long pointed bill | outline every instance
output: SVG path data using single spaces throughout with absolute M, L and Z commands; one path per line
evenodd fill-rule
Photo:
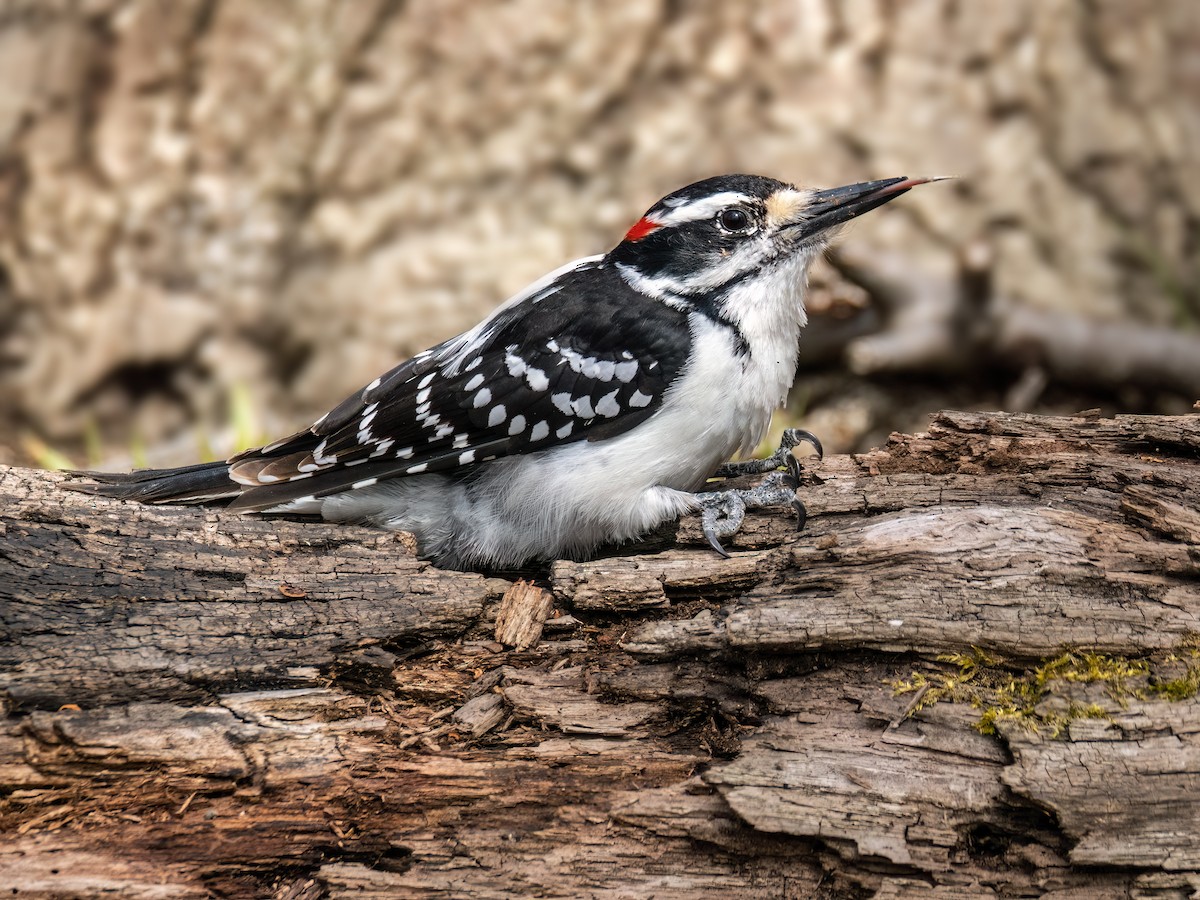
M 787 227 L 801 229 L 805 236 L 821 232 L 877 208 L 918 185 L 944 180 L 951 176 L 909 178 L 901 176 L 893 178 L 855 184 L 812 192 L 799 220 Z

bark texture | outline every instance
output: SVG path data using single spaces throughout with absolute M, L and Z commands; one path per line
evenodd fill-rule
M 488 576 L 440 571 L 416 559 L 405 540 L 380 532 L 186 509 L 148 508 L 58 491 L 59 476 L 11 468 L 0 475 L 0 684 L 7 707 L 0 732 L 0 885 L 26 897 L 708 896 L 1186 898 L 1200 889 L 1200 417 L 1047 417 L 943 412 L 925 435 L 897 435 L 881 450 L 811 465 L 801 492 L 811 519 L 798 535 L 787 512 L 750 518 L 725 561 L 706 551 L 696 522 L 605 559 Z

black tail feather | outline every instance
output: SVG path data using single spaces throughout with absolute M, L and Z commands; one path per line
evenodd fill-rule
M 230 478 L 228 464 L 222 461 L 194 465 L 171 469 L 149 469 L 126 473 L 106 473 L 74 471 L 67 474 L 92 479 L 92 483 L 70 482 L 62 484 L 63 489 L 147 503 L 201 503 L 237 497 L 244 488 Z

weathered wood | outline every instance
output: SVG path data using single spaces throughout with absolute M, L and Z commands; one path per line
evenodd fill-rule
M 0 886 L 36 896 L 630 896 L 689 897 L 723 890 L 741 896 L 1189 896 L 1200 887 L 1200 519 L 1200 417 L 1098 419 L 942 413 L 926 435 L 897 435 L 881 450 L 811 466 L 802 492 L 811 520 L 800 535 L 786 511 L 753 515 L 723 561 L 707 550 L 695 521 L 683 521 L 673 542 L 629 548 L 593 562 L 558 562 L 515 589 L 516 576 L 442 572 L 420 561 L 395 536 L 368 530 L 125 504 L 57 491 L 58 476 L 15 470 L 0 473 L 0 686 L 9 711 L 0 728 Z M 996 733 L 976 729 L 991 704 Z M 1074 664 L 1040 665 L 1070 648 Z
M 1001 776 L 1010 789 L 1052 811 L 1071 844 L 1070 861 L 1088 866 L 1117 865 L 1195 873 L 1200 871 L 1200 704 L 1126 698 L 1120 704 L 1090 686 L 1069 685 L 1059 688 L 1058 703 L 1099 704 L 1104 717 L 1081 719 L 1070 724 L 1069 740 L 1060 740 L 1016 727 L 1005 732 L 1015 762 Z M 1200 876 L 1191 875 L 1200 888 Z
M 537 643 L 540 638 L 546 621 L 553 608 L 554 596 L 550 592 L 522 579 L 507 590 L 502 599 L 496 616 L 495 637 L 500 643 L 509 645 L 520 651 Z
M 401 536 L 351 527 L 309 526 L 191 509 L 120 504 L 55 489 L 61 476 L 0 468 L 0 495 L 4 501 L 0 571 L 4 608 L 0 665 L 8 698 L 20 704 L 103 703 L 144 697 L 196 697 L 243 682 L 311 685 L 319 669 L 332 663 L 335 650 L 367 641 L 403 644 L 459 631 L 507 588 L 507 582 L 440 571 L 419 560 Z

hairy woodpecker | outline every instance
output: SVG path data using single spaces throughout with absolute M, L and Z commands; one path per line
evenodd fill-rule
M 752 453 L 794 383 L 801 330 L 806 322 L 803 295 L 807 268 L 839 225 L 931 179 L 893 178 L 824 190 L 804 190 L 764 176 L 729 175 L 696 182 L 661 199 L 640 218 L 611 252 L 566 264 L 518 293 L 477 326 L 408 360 L 371 382 L 303 431 L 222 462 L 120 475 L 91 474 L 99 484 L 72 484 L 77 489 L 151 503 L 200 503 L 227 499 L 235 511 L 318 514 L 330 521 L 368 523 L 415 534 L 423 555 L 448 568 L 513 567 L 528 561 L 585 556 L 603 544 L 634 538 L 689 510 L 701 509 L 707 538 L 722 555 L 719 538 L 737 531 L 745 507 L 795 502 L 795 476 L 775 471 L 758 489 L 698 492 L 710 477 L 769 471 L 795 461 L 790 447 L 807 433 L 792 431 L 772 458 L 722 466 L 735 452 Z

